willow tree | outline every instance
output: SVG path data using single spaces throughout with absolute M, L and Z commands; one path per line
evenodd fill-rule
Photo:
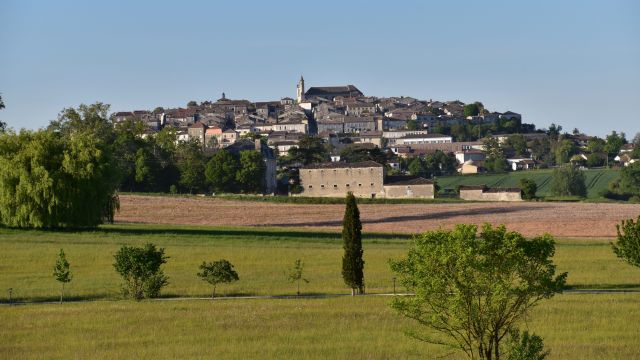
M 117 172 L 108 145 L 90 134 L 81 132 L 69 134 L 53 131 L 33 131 L 23 130 L 18 133 L 10 132 L 0 134 L 0 222 L 6 226 L 28 228 L 85 227 L 93 227 L 105 221 L 112 221 L 118 203 L 115 191 L 117 184 Z
M 346 198 L 346 207 L 343 222 L 343 227 L 342 234 L 344 253 L 342 261 L 342 274 L 345 284 L 350 287 L 352 291 L 352 295 L 364 293 L 364 265 L 362 243 L 362 237 L 361 233 L 362 227 L 360 219 L 360 214 L 357 206 L 356 199 L 353 193 L 349 192 Z

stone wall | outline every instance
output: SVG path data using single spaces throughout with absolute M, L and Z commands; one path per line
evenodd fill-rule
M 496 188 L 492 189 L 484 188 L 478 188 L 476 187 L 468 188 L 460 187 L 460 198 L 465 200 L 482 201 L 522 201 L 521 194 L 519 190 L 513 189 L 502 189 Z
M 357 197 L 371 198 L 384 196 L 383 180 L 384 178 L 384 169 L 381 165 L 368 167 L 302 168 L 299 170 L 300 184 L 303 188 L 301 196 L 315 197 L 344 197 L 349 190 Z
M 434 184 L 420 184 L 418 185 L 384 185 L 385 198 L 434 198 Z

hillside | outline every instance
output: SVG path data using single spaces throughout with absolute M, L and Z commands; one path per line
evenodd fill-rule
M 549 169 L 544 170 L 536 170 L 512 172 L 501 174 L 487 174 L 473 175 L 451 176 L 441 177 L 437 178 L 438 185 L 443 189 L 450 188 L 454 189 L 459 185 L 486 185 L 490 187 L 517 187 L 520 179 L 527 178 L 535 181 L 538 186 L 537 196 L 550 196 L 550 187 L 553 170 Z M 619 170 L 603 169 L 591 169 L 585 171 L 588 194 L 588 198 L 598 198 L 601 191 L 607 189 L 608 184 L 619 176 Z

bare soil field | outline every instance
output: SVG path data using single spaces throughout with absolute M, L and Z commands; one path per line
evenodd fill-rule
M 465 203 L 441 204 L 359 204 L 364 232 L 405 233 L 417 233 L 440 228 L 448 229 L 459 223 L 481 224 L 486 222 L 494 224 L 505 224 L 509 230 L 519 231 L 526 236 L 534 236 L 546 233 L 559 237 L 614 237 L 616 233 L 615 225 L 624 219 L 637 218 L 640 213 L 640 204 L 635 204 L 523 202 L 519 203 Z M 173 197 L 129 195 L 120 195 L 121 208 L 116 217 L 116 222 L 224 226 L 259 226 L 308 228 L 330 230 L 340 230 L 344 207 L 343 205 L 293 204 L 225 200 L 207 197 Z

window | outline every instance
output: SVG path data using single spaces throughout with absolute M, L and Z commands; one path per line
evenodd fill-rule
M 346 184 L 346 187 L 350 187 L 350 184 Z
M 372 183 L 369 185 L 374 186 L 374 183 Z
M 324 188 L 325 187 L 323 183 L 321 186 L 321 188 Z
M 339 186 L 336 184 L 334 184 L 333 187 L 336 188 Z
M 362 185 L 363 184 L 359 183 L 358 186 L 361 187 Z
M 311 189 L 312 187 L 312 185 L 309 185 L 308 188 Z

